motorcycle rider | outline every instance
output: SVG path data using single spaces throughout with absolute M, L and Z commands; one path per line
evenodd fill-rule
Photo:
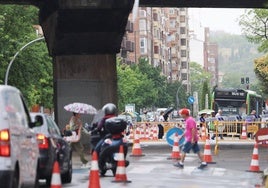
M 109 133 L 105 128 L 105 124 L 106 120 L 110 118 L 118 116 L 117 115 L 117 108 L 115 104 L 111 103 L 107 103 L 107 104 L 103 106 L 102 110 L 103 110 L 105 115 L 102 119 L 98 124 L 96 128 L 90 133 L 93 134 L 97 132 L 98 132 L 100 136 L 100 140 L 95 147 L 95 149 L 94 150 L 98 152 L 96 153 L 99 153 L 101 149 L 101 147 L 105 139 L 108 137 Z

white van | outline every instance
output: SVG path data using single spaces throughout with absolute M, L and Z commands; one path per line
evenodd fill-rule
M 36 125 L 43 122 L 32 123 L 26 106 L 24 102 L 21 94 L 19 90 L 13 87 L 0 85 L 0 154 L 0 187 L 7 188 L 38 187 L 38 173 L 37 169 L 38 165 L 39 151 L 37 140 L 32 128 Z

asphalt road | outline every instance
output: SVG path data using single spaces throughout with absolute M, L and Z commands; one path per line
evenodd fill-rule
M 110 171 L 107 177 L 102 177 L 100 180 L 102 187 L 106 188 L 132 187 L 147 188 L 184 187 L 190 188 L 217 187 L 221 188 L 226 187 L 254 187 L 254 185 L 261 183 L 261 174 L 246 172 L 249 169 L 250 165 L 253 148 L 253 144 L 225 144 L 220 145 L 218 156 L 213 155 L 213 160 L 217 164 L 211 164 L 204 170 L 197 170 L 199 163 L 197 156 L 190 153 L 186 160 L 184 169 L 182 170 L 173 166 L 174 162 L 166 159 L 171 153 L 171 148 L 165 144 L 152 144 L 145 145 L 143 143 L 142 147 L 145 157 L 134 158 L 128 157 L 130 161 L 130 165 L 127 169 L 127 173 L 128 179 L 132 180 L 132 183 L 126 184 L 120 184 L 110 183 L 114 179 Z M 72 183 L 63 185 L 63 187 L 77 187 L 86 188 L 88 187 L 89 169 L 81 169 L 78 158 L 74 153 L 74 170 Z M 261 170 L 268 167 L 268 152 L 267 148 L 259 148 L 259 162 Z M 212 145 L 212 151 L 214 151 L 214 147 Z

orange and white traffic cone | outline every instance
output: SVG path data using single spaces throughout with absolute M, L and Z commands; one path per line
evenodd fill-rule
M 247 139 L 247 133 L 246 126 L 244 123 L 242 129 L 241 139 Z
M 258 144 L 256 143 L 255 143 L 253 151 L 252 158 L 249 170 L 247 171 L 252 172 L 258 172 L 258 173 L 262 171 L 260 171 L 259 162 L 258 148 Z
M 201 129 L 201 139 L 202 141 L 206 141 L 207 138 L 206 133 L 206 127 L 203 125 Z
M 142 150 L 140 144 L 140 140 L 138 135 L 135 135 L 135 137 L 132 149 L 132 155 L 129 156 L 134 157 L 138 157 L 145 156 L 142 154 Z
M 98 155 L 96 151 L 94 151 L 92 156 L 91 167 L 89 180 L 89 184 L 88 188 L 100 188 L 100 179 L 99 174 L 98 159 Z
M 60 171 L 59 165 L 58 161 L 55 161 L 53 166 L 53 170 L 52 175 L 51 184 L 50 188 L 62 188 L 61 180 Z
M 204 161 L 210 164 L 216 164 L 216 162 L 213 162 L 212 158 L 211 149 L 210 142 L 209 144 L 209 140 L 207 137 L 204 149 L 204 153 L 203 156 L 204 154 L 203 159 Z
M 125 163 L 124 150 L 123 145 L 121 145 L 119 151 L 118 155 L 117 156 L 117 166 L 116 171 L 115 180 L 111 182 L 119 183 L 121 182 L 126 183 L 130 183 L 132 182 L 127 179 Z
M 175 133 L 174 139 L 174 143 L 173 145 L 171 157 L 167 158 L 169 159 L 178 160 L 182 157 L 180 155 L 179 140 L 178 133 Z
M 157 141 L 158 139 L 158 127 L 156 124 L 153 129 L 153 140 Z
M 134 140 L 134 129 L 132 128 L 130 128 L 130 133 L 129 138 L 130 140 Z

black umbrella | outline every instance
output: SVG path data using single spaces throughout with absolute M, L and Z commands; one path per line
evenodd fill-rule
M 165 121 L 167 121 L 169 115 L 173 110 L 174 112 L 174 108 L 172 107 L 170 108 L 169 108 L 165 111 L 163 116 Z

